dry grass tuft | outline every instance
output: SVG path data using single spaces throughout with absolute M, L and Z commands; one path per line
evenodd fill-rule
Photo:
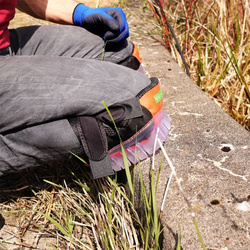
M 119 246 L 122 249 L 138 248 L 140 241 L 138 234 L 138 230 L 135 226 L 138 219 L 136 212 L 125 194 L 125 189 L 122 184 L 116 184 L 116 181 L 109 178 L 104 178 L 100 180 L 94 181 L 86 167 L 82 168 L 78 166 L 67 167 L 39 168 L 34 171 L 31 169 L 15 175 L 5 177 L 1 179 L 0 196 L 0 210 L 5 218 L 7 226 L 2 229 L 1 233 L 4 233 L 0 242 L 0 248 L 13 249 L 17 246 L 28 247 L 36 249 L 114 249 Z
M 176 59 L 180 66 L 184 65 L 177 50 L 176 45 L 166 27 L 163 12 L 173 27 L 179 41 L 188 65 L 190 69 L 191 77 L 195 82 L 229 114 L 246 129 L 250 131 L 250 75 L 249 52 L 250 48 L 249 29 L 250 12 L 248 0 L 208 0 L 204 1 L 200 0 L 178 1 L 151 1 L 147 1 L 153 6 L 155 16 L 160 24 L 166 44 L 174 58 Z

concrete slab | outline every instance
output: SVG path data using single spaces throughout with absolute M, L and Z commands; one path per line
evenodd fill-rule
M 169 138 L 165 144 L 165 148 L 175 167 L 185 193 L 191 203 L 197 219 L 199 227 L 207 249 L 229 249 L 246 250 L 250 248 L 250 134 L 229 116 L 213 101 L 203 92 L 194 83 L 180 68 L 172 58 L 160 41 L 147 35 L 150 24 L 140 19 L 138 15 L 131 17 L 132 34 L 143 34 L 142 36 L 133 38 L 139 47 L 144 66 L 149 74 L 159 78 L 164 95 L 164 106 L 172 121 L 172 128 Z M 163 249 L 174 249 L 181 227 L 182 229 L 182 249 L 202 249 L 198 239 L 191 215 L 174 179 L 173 179 L 166 201 L 162 218 L 162 223 L 165 228 L 164 235 Z M 166 161 L 164 161 L 157 194 L 159 207 L 162 200 L 167 181 L 171 171 Z M 145 176 L 145 182 L 149 185 L 149 165 L 146 160 L 143 164 Z M 156 156 L 158 164 L 162 158 L 161 152 Z M 142 6 L 138 4 L 137 9 Z M 136 8 L 132 8 L 136 13 Z

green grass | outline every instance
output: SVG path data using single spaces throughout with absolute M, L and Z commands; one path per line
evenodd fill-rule
M 83 166 L 77 174 L 69 170 L 73 181 L 58 184 L 44 179 L 48 186 L 47 190 L 42 190 L 36 193 L 31 198 L 24 197 L 6 206 L 1 204 L 1 212 L 6 216 L 14 215 L 19 224 L 21 233 L 26 227 L 30 230 L 38 230 L 41 235 L 46 232 L 53 238 L 55 243 L 50 245 L 56 249 L 68 246 L 79 249 L 129 249 L 137 247 L 141 247 L 144 249 L 160 249 L 158 241 L 160 232 L 157 210 L 155 206 L 155 187 L 153 182 L 151 186 L 151 191 L 148 196 L 145 185 L 141 185 L 141 194 L 143 198 L 143 212 L 140 217 L 137 212 L 131 194 L 126 191 L 126 187 L 117 181 L 117 177 L 113 178 L 108 177 L 97 180 L 92 180 L 90 173 L 86 172 Z M 19 234 L 20 240 L 20 244 L 25 242 Z M 4 239 L 1 244 L 8 246 Z

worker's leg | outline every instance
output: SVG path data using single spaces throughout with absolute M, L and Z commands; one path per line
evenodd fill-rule
M 70 156 L 69 151 L 77 153 L 83 150 L 80 141 L 69 122 L 70 119 L 82 116 L 93 115 L 104 110 L 103 101 L 109 106 L 133 98 L 150 84 L 150 80 L 144 75 L 130 69 L 111 63 L 85 59 L 50 56 L 8 56 L 0 58 L 0 81 L 1 85 L 0 92 L 1 97 L 0 102 L 1 107 L 0 112 L 1 121 L 0 124 L 0 174 L 32 166 L 36 166 L 59 159 Z
M 0 60 L 0 68 L 1 72 L 0 77 L 1 86 L 0 91 L 0 115 L 1 119 L 0 126 L 0 133 L 22 127 L 29 126 L 67 117 L 78 115 L 89 115 L 94 114 L 104 109 L 102 102 L 103 101 L 110 105 L 133 97 L 149 84 L 149 79 L 144 75 L 125 67 L 108 62 L 93 60 L 73 58 L 50 56 L 8 56 Z
M 115 44 L 107 45 L 105 46 L 103 39 L 96 35 L 95 35 L 80 27 L 75 26 L 57 25 L 50 25 L 46 26 L 34 26 L 18 28 L 10 31 L 11 44 L 14 54 L 19 55 L 38 55 L 59 56 L 103 60 L 118 63 L 123 61 L 133 53 L 133 44 L 128 40 Z
M 36 125 L 10 132 L 0 134 L 0 176 L 10 172 L 16 172 L 26 168 L 41 166 L 55 162 L 62 162 L 68 159 L 72 156 L 70 152 L 74 153 L 78 155 L 83 155 L 83 150 L 78 139 L 72 129 L 67 119 L 63 119 L 57 121 Z

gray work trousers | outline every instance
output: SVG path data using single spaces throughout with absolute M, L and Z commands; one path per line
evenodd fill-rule
M 80 27 L 59 25 L 39 26 L 25 27 L 10 31 L 11 47 L 11 55 L 0 57 L 0 176 L 6 173 L 23 169 L 29 167 L 33 167 L 70 157 L 69 151 L 80 155 L 83 151 L 82 147 L 69 122 L 69 118 L 87 115 L 93 115 L 105 109 L 101 101 L 105 101 L 108 106 L 134 97 L 143 89 L 150 84 L 150 80 L 143 74 L 117 64 L 125 59 L 132 53 L 133 45 L 127 40 L 119 44 L 106 46 L 103 54 L 104 43 L 102 39 Z

